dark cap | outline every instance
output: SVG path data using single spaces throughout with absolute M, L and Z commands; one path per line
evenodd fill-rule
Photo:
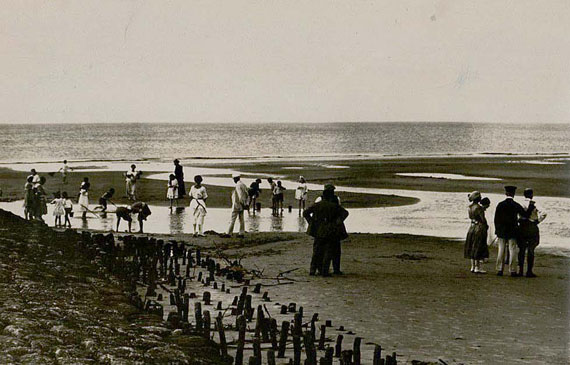
M 524 191 L 524 196 L 527 197 L 532 197 L 533 195 L 533 189 L 531 188 L 525 188 Z
M 174 161 L 173 161 L 175 164 L 180 162 L 179 161 L 178 159 L 174 159 Z
M 335 186 L 331 183 L 326 184 L 324 186 L 324 190 L 335 190 Z
M 505 191 L 505 192 L 509 193 L 513 193 L 513 194 L 515 193 L 517 188 L 516 186 L 508 185 L 504 187 Z

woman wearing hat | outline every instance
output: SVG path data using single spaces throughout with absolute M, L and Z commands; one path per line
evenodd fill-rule
M 305 209 L 308 192 L 308 189 L 306 181 L 304 177 L 300 175 L 298 185 L 296 189 L 295 195 L 295 199 L 298 200 L 299 208 L 299 215 L 300 217 L 302 213 Z
M 186 194 L 185 186 L 184 181 L 184 177 L 183 168 L 180 164 L 178 159 L 175 159 L 173 162 L 175 166 L 174 174 L 178 183 L 178 191 L 177 198 L 179 199 L 183 198 Z
M 468 195 L 468 198 L 471 203 L 468 208 L 468 215 L 471 220 L 471 224 L 468 231 L 465 243 L 464 252 L 464 257 L 471 260 L 471 272 L 483 274 L 487 273 L 481 268 L 483 260 L 489 257 L 487 246 L 487 235 L 488 225 L 485 216 L 485 208 L 479 203 L 483 200 L 479 191 L 474 191 Z

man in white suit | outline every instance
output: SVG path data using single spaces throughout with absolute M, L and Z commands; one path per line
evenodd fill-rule
M 240 227 L 238 237 L 243 237 L 245 232 L 244 210 L 245 210 L 247 204 L 248 194 L 248 189 L 246 185 L 240 180 L 241 178 L 239 174 L 233 174 L 232 177 L 235 183 L 235 187 L 232 193 L 232 211 L 230 225 L 226 237 L 230 237 L 233 232 L 236 219 L 239 218 Z

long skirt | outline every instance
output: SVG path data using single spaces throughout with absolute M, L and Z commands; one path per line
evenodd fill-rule
M 464 252 L 464 258 L 478 260 L 482 260 L 489 257 L 489 252 L 487 244 L 487 228 L 484 224 L 480 223 L 472 223 L 468 231 L 465 243 Z
M 78 201 L 78 206 L 79 204 L 78 211 L 79 212 L 85 212 L 88 210 L 89 204 L 88 193 L 82 193 L 79 198 Z
M 190 206 L 193 216 L 193 224 L 202 225 L 204 224 L 204 219 L 206 215 L 207 211 L 206 212 L 205 202 L 201 199 L 199 203 L 196 199 L 192 199 Z

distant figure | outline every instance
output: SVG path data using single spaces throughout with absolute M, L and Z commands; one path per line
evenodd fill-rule
M 313 254 L 311 261 L 309 275 L 316 275 L 329 276 L 329 270 L 331 261 L 333 261 L 333 270 L 335 274 L 342 274 L 340 267 L 340 241 L 348 237 L 344 225 L 344 221 L 349 215 L 348 211 L 340 206 L 335 198 L 334 191 L 335 187 L 331 184 L 327 184 L 324 188 L 321 201 L 306 209 L 303 214 L 309 225 L 307 233 L 314 237 Z
M 261 192 L 260 185 L 262 181 L 260 180 L 262 179 L 257 178 L 256 180 L 251 183 L 249 188 L 248 190 L 248 194 L 249 200 L 247 206 L 249 211 L 250 207 L 254 208 L 253 209 L 253 214 L 255 215 L 257 199 L 259 196 Z
M 35 208 L 34 205 L 35 201 L 34 190 L 33 177 L 28 175 L 24 188 L 25 193 L 24 196 L 24 211 L 25 219 L 30 220 L 34 218 L 34 212 Z
M 178 159 L 173 160 L 175 166 L 174 175 L 175 175 L 178 182 L 178 199 L 183 199 L 186 194 L 184 178 L 183 168 L 182 164 L 181 166 Z
M 533 208 L 528 217 L 519 216 L 520 229 L 518 242 L 519 252 L 518 260 L 519 266 L 519 275 L 523 275 L 525 256 L 525 252 L 528 251 L 528 257 L 526 277 L 532 278 L 536 277 L 533 270 L 535 256 L 534 255 L 535 248 L 539 245 L 540 239 L 539 227 L 538 226 L 547 216 L 546 212 L 537 209 L 534 201 L 533 200 L 533 190 L 527 187 L 524 191 L 525 202 L 522 205 L 524 209 L 528 211 L 531 206 L 535 207 Z
M 90 187 L 89 179 L 88 177 L 84 177 L 84 179 L 82 183 L 81 182 L 80 190 L 78 194 L 78 206 L 79 204 L 78 212 L 82 212 L 82 219 L 86 219 L 87 212 L 89 209 L 89 201 L 88 194 Z
M 126 194 L 127 198 L 131 200 L 136 201 L 136 184 L 138 180 L 142 174 L 142 172 L 138 170 L 136 170 L 136 165 L 132 164 L 130 168 L 132 168 L 130 170 L 125 173 L 126 181 Z
M 268 184 L 269 182 L 271 195 L 272 209 L 272 215 L 277 215 L 277 207 L 275 195 L 274 191 L 275 191 L 276 184 L 272 178 L 267 178 L 267 180 Z
M 509 270 L 512 277 L 519 277 L 514 261 L 517 254 L 518 216 L 528 218 L 529 214 L 534 208 L 532 202 L 526 211 L 521 205 L 514 201 L 515 192 L 517 188 L 514 186 L 505 186 L 506 199 L 498 204 L 496 208 L 494 220 L 495 228 L 495 232 L 497 236 L 498 248 L 498 253 L 496 267 L 498 276 L 502 276 L 505 258 L 505 251 L 508 247 L 509 253 L 509 261 L 508 259 Z
M 169 199 L 170 203 L 170 210 L 172 210 L 173 206 L 173 204 L 176 200 L 176 206 L 178 206 L 179 190 L 179 183 L 175 175 L 170 173 L 167 188 L 167 199 Z
M 117 226 L 116 230 L 118 233 L 121 219 L 123 219 L 128 222 L 128 230 L 130 234 L 132 227 L 132 218 L 131 214 L 137 214 L 137 220 L 139 223 L 139 233 L 143 233 L 143 222 L 151 213 L 149 206 L 143 202 L 135 202 L 132 206 L 128 207 L 118 207 L 116 210 L 117 222 Z
M 247 202 L 248 196 L 248 190 L 245 184 L 240 180 L 241 178 L 239 174 L 233 174 L 232 176 L 235 183 L 235 187 L 232 192 L 232 210 L 231 219 L 227 234 L 223 237 L 230 237 L 233 232 L 236 219 L 239 218 L 239 223 L 240 225 L 238 237 L 243 237 L 245 233 L 245 229 L 244 212 Z
M 69 172 L 73 170 L 71 167 L 69 167 L 67 160 L 64 160 L 63 162 L 63 166 L 57 171 L 60 172 L 62 177 L 62 182 L 63 184 L 67 184 L 67 179 Z
M 102 195 L 99 199 L 99 205 L 101 208 L 101 212 L 105 213 L 107 211 L 108 203 L 113 196 L 115 192 L 115 190 L 114 188 L 110 188 L 109 190 Z
M 64 226 L 68 225 L 69 229 L 71 226 L 70 217 L 73 216 L 73 204 L 71 200 L 68 196 L 67 192 L 64 191 L 62 194 L 62 197 L 64 201 L 64 205 L 65 219 Z
M 465 243 L 464 252 L 464 257 L 471 260 L 471 272 L 474 273 L 483 274 L 487 272 L 482 269 L 483 260 L 489 257 L 489 254 L 487 246 L 487 238 L 488 224 L 485 217 L 485 209 L 482 203 L 481 192 L 475 191 L 468 195 L 468 198 L 471 203 L 468 208 L 468 215 L 471 220 L 471 224 L 468 231 Z M 487 208 L 489 205 L 489 201 L 488 198 L 485 202 Z
M 62 198 L 59 192 L 54 193 L 54 198 L 50 204 L 53 204 L 54 206 L 53 214 L 55 218 L 55 227 L 63 226 L 62 222 L 62 218 L 65 214 L 65 199 Z
M 276 214 L 284 212 L 283 211 L 284 191 L 287 189 L 283 186 L 281 181 L 277 181 L 277 183 L 275 187 L 273 192 L 276 206 Z
M 306 206 L 306 202 L 308 194 L 308 189 L 306 181 L 304 177 L 300 175 L 298 185 L 296 189 L 295 195 L 295 199 L 298 200 L 299 212 L 299 216 L 302 216 L 301 215 L 304 210 Z
M 192 213 L 193 219 L 193 232 L 194 236 L 198 235 L 204 237 L 203 230 L 204 220 L 207 213 L 206 206 L 206 201 L 208 197 L 206 187 L 202 185 L 203 178 L 199 175 L 194 176 L 195 185 L 191 187 L 190 194 L 190 209 Z
M 43 176 L 39 178 L 39 182 L 34 185 L 35 197 L 35 211 L 34 215 L 37 220 L 43 222 L 43 215 L 47 214 L 47 205 L 46 192 L 44 189 L 44 185 L 47 179 Z

